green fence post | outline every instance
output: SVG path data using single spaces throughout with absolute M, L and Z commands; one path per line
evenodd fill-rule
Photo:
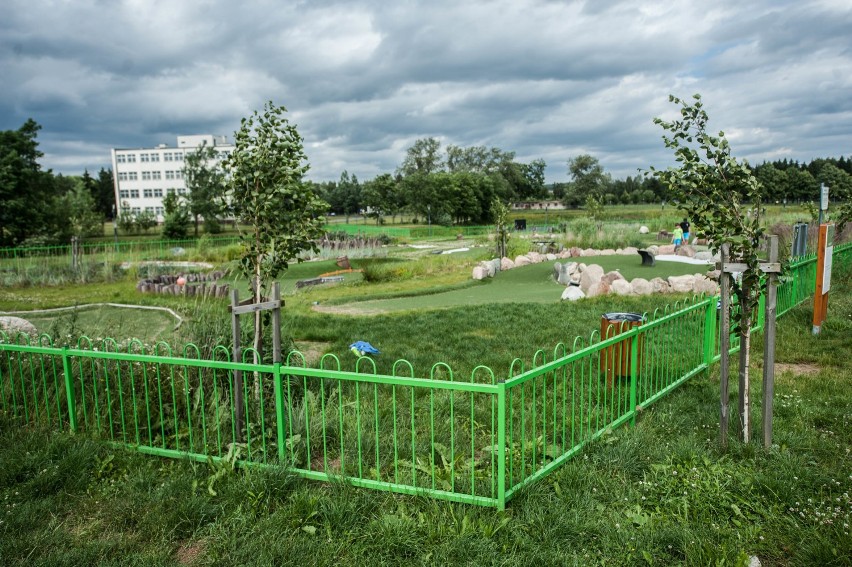
M 286 453 L 285 440 L 286 436 L 285 431 L 284 412 L 285 414 L 283 388 L 281 372 L 281 362 L 275 362 L 273 371 L 276 406 L 277 440 L 277 444 L 279 459 L 279 464 L 284 463 Z
M 505 379 L 498 382 L 497 400 L 498 412 L 497 420 L 498 431 L 497 435 L 498 449 L 497 484 L 497 507 L 500 511 L 505 510 L 506 504 L 506 496 L 505 477 L 506 467 L 505 456 L 506 434 L 506 390 Z
M 766 291 L 764 287 L 765 281 L 761 281 L 761 287 L 758 302 L 757 325 L 757 329 L 763 331 L 765 324 L 766 298 Z M 765 280 L 769 278 L 764 278 Z
M 62 347 L 62 355 L 66 394 L 68 407 L 69 423 L 70 430 L 73 432 L 77 432 L 76 410 L 76 406 L 74 394 L 74 389 L 69 357 L 67 351 L 67 347 Z
M 631 377 L 630 389 L 631 427 L 635 426 L 636 416 L 637 394 L 638 370 L 639 365 L 638 362 L 639 351 L 638 347 L 639 341 L 639 332 L 637 331 L 631 339 L 630 379 Z
M 704 333 L 704 362 L 706 365 L 706 372 L 709 377 L 709 369 L 713 360 L 715 352 L 715 341 L 717 333 L 717 325 L 716 308 L 715 295 L 706 299 L 707 303 L 705 314 Z

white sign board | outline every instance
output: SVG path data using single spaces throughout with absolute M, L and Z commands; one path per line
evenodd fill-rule
M 825 185 L 821 185 L 821 196 L 820 209 L 824 211 L 828 209 L 829 199 L 828 201 L 829 195 L 829 187 Z
M 828 293 L 830 286 L 830 281 L 832 265 L 833 250 L 833 246 L 827 246 L 825 252 L 824 267 L 822 285 L 822 294 Z

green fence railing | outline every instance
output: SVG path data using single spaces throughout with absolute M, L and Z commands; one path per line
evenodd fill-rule
M 244 465 L 285 466 L 302 477 L 319 480 L 341 478 L 354 485 L 406 494 L 422 494 L 445 500 L 502 508 L 523 488 L 551 473 L 605 431 L 635 421 L 638 413 L 717 361 L 723 341 L 718 340 L 717 297 L 694 298 L 646 316 L 642 325 L 607 329 L 603 337 L 595 330 L 587 341 L 577 338 L 570 346 L 560 342 L 552 352 L 537 351 L 529 363 L 515 358 L 505 376 L 498 377 L 489 367 L 477 366 L 468 377 L 455 377 L 450 366 L 441 361 L 419 375 L 409 361 L 397 360 L 389 375 L 378 374 L 373 360 L 359 357 L 354 371 L 343 371 L 337 356 L 326 354 L 315 368 L 308 367 L 301 353 L 292 352 L 283 364 L 255 364 L 252 349 L 243 350 L 241 362 L 231 361 L 229 349 L 219 345 L 206 360 L 194 344 L 175 354 L 165 342 L 149 347 L 134 339 L 121 345 L 108 338 L 96 344 L 84 336 L 74 348 L 53 346 L 46 335 L 32 340 L 23 334 L 11 339 L 0 332 L 0 411 L 10 420 L 87 433 L 145 453 L 198 460 L 232 459 Z M 811 295 L 816 258 L 807 257 L 791 264 L 779 287 L 777 313 L 782 314 Z M 852 261 L 852 245 L 835 247 L 835 266 Z M 739 347 L 732 336 L 726 346 L 731 353 Z

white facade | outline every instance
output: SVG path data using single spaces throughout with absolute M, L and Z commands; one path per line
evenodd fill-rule
M 177 146 L 173 148 L 161 143 L 157 148 L 111 149 L 112 165 L 114 174 L 116 213 L 126 212 L 136 214 L 147 211 L 156 215 L 158 222 L 163 222 L 164 218 L 163 198 L 168 194 L 173 192 L 179 195 L 186 195 L 186 188 L 184 178 L 184 157 L 195 151 L 203 144 L 216 149 L 218 162 L 222 160 L 235 148 L 232 144 L 228 144 L 224 136 L 203 135 L 177 136 Z

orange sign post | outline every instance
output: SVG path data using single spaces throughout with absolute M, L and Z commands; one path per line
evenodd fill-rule
M 812 332 L 815 336 L 820 333 L 822 326 L 826 319 L 827 314 L 828 294 L 830 287 L 834 233 L 834 224 L 821 224 L 819 228 L 819 234 L 817 254 L 816 279 L 816 285 L 814 297 L 813 328 Z

